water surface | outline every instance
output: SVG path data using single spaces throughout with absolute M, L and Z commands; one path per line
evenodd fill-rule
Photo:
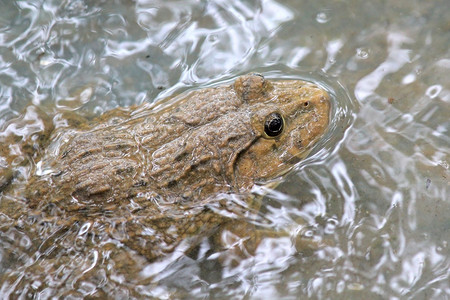
M 197 257 L 182 255 L 152 264 L 131 253 L 119 252 L 115 258 L 104 245 L 111 246 L 111 241 L 91 241 L 97 248 L 83 248 L 89 238 L 85 227 L 73 228 L 72 235 L 58 235 L 58 226 L 46 228 L 50 244 L 78 240 L 63 256 L 45 257 L 44 250 L 53 249 L 47 245 L 36 248 L 27 233 L 11 223 L 6 210 L 0 212 L 0 293 L 1 297 L 45 299 L 54 296 L 73 299 L 85 296 L 186 298 L 315 299 L 445 299 L 450 297 L 450 199 L 449 195 L 450 97 L 450 7 L 446 0 L 422 1 L 273 1 L 93 1 L 89 0 L 33 1 L 3 0 L 0 15 L 0 125 L 2 135 L 13 134 L 26 137 L 42 128 L 41 115 L 29 107 L 37 107 L 47 115 L 58 116 L 71 110 L 86 118 L 119 107 L 156 101 L 191 88 L 208 86 L 255 70 L 273 78 L 299 78 L 315 81 L 333 95 L 333 121 L 327 135 L 311 156 L 286 176 L 275 191 L 254 191 L 265 195 L 258 226 L 285 234 L 264 240 L 254 255 L 221 264 L 209 253 L 200 249 Z M 310 251 L 300 242 L 306 238 L 320 246 Z M 1 195 L 0 204 L 22 199 Z M 17 171 L 26 177 L 29 170 L 17 163 Z

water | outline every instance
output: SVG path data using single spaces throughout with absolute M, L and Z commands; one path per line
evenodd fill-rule
M 3 136 L 10 130 L 25 137 L 43 128 L 38 114 L 25 108 L 32 104 L 51 116 L 71 111 L 87 117 L 121 106 L 150 102 L 187 89 L 217 83 L 251 71 L 263 72 L 266 76 L 310 79 L 328 89 L 335 98 L 332 128 L 313 155 L 285 177 L 276 191 L 268 191 L 260 214 L 265 221 L 260 227 L 286 233 L 277 237 L 266 238 L 253 255 L 222 266 L 199 250 L 199 259 L 182 256 L 151 264 L 131 253 L 108 251 L 114 241 L 89 241 L 100 246 L 87 252 L 75 244 L 64 258 L 56 255 L 52 259 L 67 262 L 57 270 L 52 270 L 53 260 L 43 258 L 41 251 L 51 249 L 51 244 L 36 250 L 26 233 L 8 224 L 7 211 L 1 214 L 0 249 L 1 297 L 43 299 L 55 296 L 73 299 L 85 296 L 183 298 L 198 298 L 305 299 L 446 299 L 450 297 L 450 204 L 449 200 L 450 92 L 450 7 L 446 0 L 424 1 L 142 1 L 123 0 L 109 1 L 72 0 L 58 1 L 5 1 L 0 1 L 0 124 Z M 56 241 L 77 240 L 82 245 L 88 244 L 83 225 L 58 237 Z M 306 251 L 299 237 L 306 237 L 321 247 Z M 56 225 L 42 234 L 58 232 Z M 8 121 L 26 119 L 10 127 Z M 27 167 L 17 167 L 21 174 L 27 174 Z

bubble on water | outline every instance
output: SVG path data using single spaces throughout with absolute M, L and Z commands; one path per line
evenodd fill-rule
M 91 225 L 91 223 L 89 222 L 85 222 L 87 223 L 83 224 L 79 231 L 78 235 L 80 236 L 85 234 L 89 229 Z
M 440 85 L 432 85 L 426 90 L 425 94 L 429 97 L 433 99 L 433 98 L 437 97 L 442 90 L 442 86 Z
M 328 219 L 324 229 L 324 232 L 327 234 L 333 234 L 335 231 L 339 223 L 338 220 L 331 218 L 329 219 Z
M 412 115 L 410 114 L 403 114 L 401 118 L 405 123 L 411 123 L 414 119 Z
M 28 249 L 32 244 L 30 238 L 27 236 L 23 236 L 20 240 L 20 246 L 26 249 Z
M 369 50 L 364 48 L 357 48 L 356 50 L 356 54 L 357 58 L 362 59 L 367 59 L 369 56 Z
M 303 236 L 311 238 L 314 236 L 314 232 L 312 230 L 308 230 L 304 232 Z
M 319 12 L 316 16 L 316 21 L 319 23 L 323 24 L 328 22 L 329 20 L 329 16 L 324 12 Z

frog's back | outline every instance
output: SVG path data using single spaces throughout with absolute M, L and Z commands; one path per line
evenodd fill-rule
M 49 170 L 50 175 L 33 178 L 32 184 L 40 188 L 29 189 L 35 193 L 28 195 L 34 206 L 47 202 L 58 203 L 71 211 L 83 208 L 100 209 L 106 206 L 110 209 L 115 205 L 129 204 L 130 199 L 140 202 L 162 197 L 165 202 L 194 201 L 221 192 L 237 192 L 251 187 L 255 180 L 275 175 L 289 166 L 288 161 L 293 156 L 302 156 L 323 133 L 328 123 L 329 106 L 328 95 L 316 86 L 299 80 L 269 82 L 260 75 L 247 75 L 237 79 L 233 85 L 198 90 L 177 97 L 171 104 L 159 109 L 149 109 L 147 105 L 136 108 L 124 118 L 110 117 L 117 114 L 108 114 L 96 120 L 97 124 L 89 129 L 78 130 L 74 129 L 55 134 L 58 138 L 48 155 L 42 158 Z M 266 136 L 263 122 L 274 113 L 281 113 L 285 127 L 280 136 Z M 274 169 L 270 175 L 262 173 Z M 290 157 L 284 157 L 288 152 L 292 153 Z
M 242 146 L 239 142 L 234 146 L 227 141 L 245 138 L 252 133 L 243 120 L 247 112 L 240 110 L 242 102 L 230 85 L 192 92 L 176 99 L 175 103 L 162 109 L 149 110 L 146 105 L 137 108 L 130 114 L 120 114 L 122 118 L 112 117 L 110 113 L 95 120 L 96 125 L 87 130 L 73 129 L 60 133 L 53 149 L 44 159 L 50 176 L 33 177 L 32 185 L 38 188 L 28 189 L 35 193 L 28 195 L 34 206 L 41 205 L 42 200 L 56 202 L 70 210 L 75 210 L 87 207 L 101 209 L 107 203 L 112 203 L 108 207 L 126 202 L 133 198 L 146 198 L 136 200 L 143 201 L 162 197 L 167 201 L 175 201 L 181 197 L 192 198 L 192 191 L 201 188 L 205 195 L 209 185 L 228 192 L 230 179 L 224 176 L 223 156 L 230 156 Z

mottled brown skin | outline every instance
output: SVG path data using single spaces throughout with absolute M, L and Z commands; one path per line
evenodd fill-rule
M 51 143 L 42 159 L 43 174 L 30 178 L 26 197 L 33 210 L 72 221 L 91 220 L 101 223 L 108 214 L 117 217 L 116 223 L 124 224 L 126 235 L 122 240 L 128 246 L 151 259 L 171 251 L 183 239 L 196 234 L 213 230 L 223 221 L 223 217 L 213 212 L 211 207 L 219 205 L 220 193 L 248 193 L 255 183 L 264 183 L 287 171 L 293 164 L 308 154 L 311 147 L 325 132 L 329 119 L 329 95 L 314 84 L 296 80 L 284 80 L 270 81 L 257 73 L 239 77 L 230 85 L 198 90 L 178 96 L 162 107 L 145 105 L 128 109 L 116 110 L 99 117 L 92 125 L 55 131 L 50 138 Z M 284 118 L 284 131 L 276 137 L 268 137 L 264 130 L 266 116 L 278 112 Z

